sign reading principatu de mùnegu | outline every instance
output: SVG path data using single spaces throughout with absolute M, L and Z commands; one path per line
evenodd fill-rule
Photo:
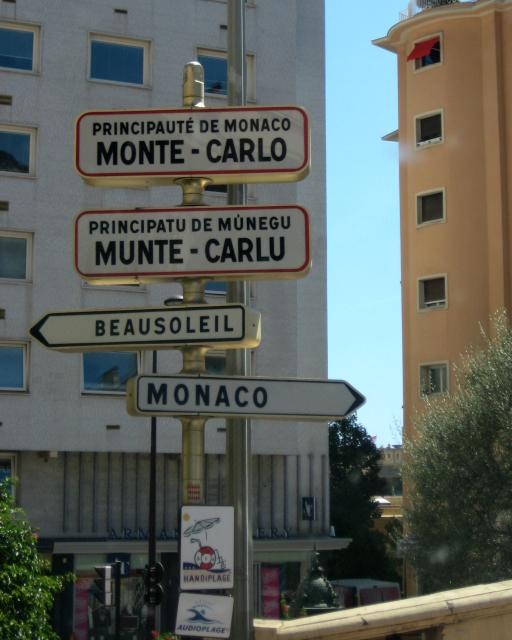
M 85 181 L 96 186 L 132 186 L 154 184 L 172 184 L 182 178 L 203 177 L 215 184 L 273 182 L 287 182 L 300 180 L 308 174 L 310 162 L 308 117 L 304 110 L 295 106 L 264 106 L 223 108 L 120 110 L 85 112 L 77 118 L 75 132 L 75 167 Z
M 116 210 L 84 211 L 75 219 L 75 268 L 81 277 L 94 284 L 126 284 L 183 278 L 236 279 L 293 279 L 305 276 L 310 268 L 309 214 L 298 205 L 270 205 L 264 206 L 202 207 L 198 206 L 169 209 Z

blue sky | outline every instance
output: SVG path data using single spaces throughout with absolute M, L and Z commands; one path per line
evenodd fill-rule
M 370 435 L 377 436 L 378 446 L 399 442 L 402 422 L 402 378 L 398 172 L 398 147 L 396 143 L 381 141 L 382 136 L 397 128 L 397 92 L 396 55 L 370 44 L 373 39 L 384 36 L 406 8 L 408 0 L 368 0 L 364 4 L 343 0 L 326 0 L 327 156 L 329 353 L 329 377 L 350 381 L 368 400 L 358 413 L 359 419 Z

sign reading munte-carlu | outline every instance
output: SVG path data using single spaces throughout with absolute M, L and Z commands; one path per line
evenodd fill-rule
M 296 205 L 262 205 L 264 206 L 186 207 L 167 209 L 116 210 L 83 211 L 75 218 L 75 267 L 80 277 L 94 284 L 126 284 L 183 278 L 205 277 L 211 279 L 292 279 L 304 277 L 310 268 L 309 216 L 306 210 Z
M 85 112 L 77 118 L 75 132 L 75 167 L 85 181 L 96 186 L 132 186 L 154 184 L 172 184 L 185 177 L 205 177 L 213 184 L 273 182 L 289 182 L 303 179 L 309 171 L 310 159 L 310 139 L 308 118 L 305 110 L 295 106 L 266 106 L 213 109 L 164 109 L 97 111 Z

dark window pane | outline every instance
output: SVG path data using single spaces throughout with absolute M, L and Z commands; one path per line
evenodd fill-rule
M 199 55 L 198 60 L 202 65 L 204 69 L 205 85 L 205 92 L 211 93 L 215 93 L 223 95 L 227 95 L 227 59 L 216 57 Z
M 226 373 L 226 357 L 222 354 L 217 354 L 215 355 L 206 355 L 205 360 L 206 371 L 211 374 L 220 375 Z
M 220 193 L 227 193 L 227 185 L 214 184 L 210 184 L 205 187 L 206 191 L 208 191 Z
M 23 389 L 24 385 L 23 366 L 24 368 L 24 349 L 20 346 L 0 346 L 0 388 L 5 389 Z
M 92 41 L 91 46 L 91 78 L 95 79 L 115 81 L 136 84 L 143 84 L 144 80 L 143 74 L 144 66 L 144 51 L 143 47 L 96 41 Z
M 211 281 L 205 285 L 205 292 L 209 294 L 213 294 L 226 295 L 227 293 L 227 282 Z
M 137 356 L 135 353 L 117 352 L 102 352 L 100 353 L 84 353 L 83 358 L 84 384 L 84 389 L 92 391 L 125 391 L 127 380 L 137 374 Z
M 430 304 L 439 303 L 445 300 L 445 278 L 436 278 L 432 279 L 423 281 L 424 298 L 425 304 Z
M 421 119 L 419 124 L 420 126 L 420 134 L 419 141 L 421 142 L 429 140 L 440 137 L 442 133 L 441 128 L 441 114 L 436 114 Z
M 12 467 L 10 459 L 0 459 L 0 482 L 4 482 L 12 478 Z
M 443 365 L 434 365 L 430 366 L 422 367 L 421 376 L 422 393 L 426 394 L 426 395 L 446 392 L 447 388 L 447 382 L 446 367 Z
M 7 236 L 0 236 L 0 278 L 26 279 L 26 248 L 27 243 L 27 239 Z
M 27 31 L 0 28 L 0 66 L 7 68 L 26 70 L 32 70 L 33 66 L 33 40 L 34 36 L 33 32 Z
M 438 220 L 443 218 L 443 192 L 438 192 L 419 196 L 420 201 L 419 204 L 419 224 L 431 221 Z
M 23 173 L 29 173 L 30 149 L 30 135 L 23 133 L 7 131 L 0 131 L 0 171 L 5 171 Z

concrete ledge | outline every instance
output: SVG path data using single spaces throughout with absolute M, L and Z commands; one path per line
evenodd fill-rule
M 401 633 L 425 630 L 442 625 L 449 625 L 477 618 L 496 617 L 509 614 L 512 629 L 512 580 L 485 585 L 481 585 L 398 601 L 389 602 L 306 618 L 288 621 L 255 620 L 255 640 L 272 640 L 276 639 L 297 640 L 362 640 L 385 637 L 394 633 Z

